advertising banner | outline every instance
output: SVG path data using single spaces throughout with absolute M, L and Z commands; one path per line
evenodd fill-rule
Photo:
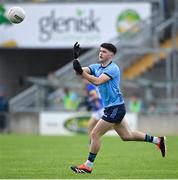
M 72 113 L 68 112 L 42 112 L 40 115 L 39 131 L 41 135 L 72 135 L 78 133 L 86 134 L 87 132 L 87 127 L 89 119 L 91 114 L 87 112 L 76 112 Z M 137 122 L 138 118 L 136 114 L 130 113 L 129 112 L 126 116 L 127 120 L 128 123 L 132 130 L 133 129 L 137 129 Z M 116 131 L 112 130 L 108 132 L 107 135 L 116 135 Z
M 122 32 L 126 30 L 141 19 L 145 19 L 151 15 L 151 4 L 147 3 L 138 3 L 133 3 L 65 3 L 27 4 L 17 4 L 25 10 L 26 14 L 26 18 L 22 23 L 18 24 L 10 24 L 7 19 L 5 15 L 9 8 L 17 5 L 13 4 L 0 4 L 0 46 L 8 47 L 15 46 L 25 48 L 71 48 L 73 44 L 78 40 L 83 47 L 90 47 L 97 46 L 103 42 L 108 41 L 113 38 L 118 36 Z

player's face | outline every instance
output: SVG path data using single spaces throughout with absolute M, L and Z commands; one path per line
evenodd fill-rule
M 100 48 L 99 57 L 99 62 L 102 63 L 103 63 L 111 59 L 112 59 L 113 55 L 114 54 L 110 51 L 102 47 Z

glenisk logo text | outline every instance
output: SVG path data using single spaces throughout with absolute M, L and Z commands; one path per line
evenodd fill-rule
M 49 41 L 52 37 L 54 33 L 58 33 L 59 35 L 63 33 L 73 34 L 78 33 L 98 33 L 100 32 L 99 25 L 100 18 L 95 17 L 94 11 L 92 10 L 90 10 L 85 16 L 80 10 L 80 14 L 79 11 L 76 16 L 68 17 L 59 16 L 59 17 L 56 16 L 56 12 L 53 10 L 52 10 L 49 15 L 50 16 L 43 17 L 39 20 L 40 34 L 40 40 L 43 41 Z

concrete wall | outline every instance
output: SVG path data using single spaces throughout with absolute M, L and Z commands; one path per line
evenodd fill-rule
M 178 115 L 168 115 L 164 114 L 162 115 L 153 115 L 145 116 L 141 115 L 139 116 L 138 125 L 138 129 L 144 132 L 147 132 L 152 134 L 163 135 L 174 134 L 178 134 Z
M 155 135 L 173 135 L 178 134 L 178 115 L 150 115 L 148 116 L 140 115 L 138 121 L 138 130 L 149 133 Z M 35 134 L 39 134 L 39 113 L 12 113 L 10 116 L 10 124 L 9 122 L 10 127 L 10 131 L 14 133 L 18 133 Z
M 30 112 L 24 113 L 19 112 L 17 113 L 13 113 L 9 115 L 9 131 L 13 133 L 17 133 L 34 134 L 39 134 L 39 113 L 28 113 Z

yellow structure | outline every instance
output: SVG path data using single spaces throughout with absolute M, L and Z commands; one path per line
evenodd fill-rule
M 151 68 L 160 60 L 164 60 L 166 58 L 167 54 L 163 52 L 160 52 L 158 55 L 158 59 L 154 59 L 156 58 L 156 55 L 152 53 L 147 54 L 143 56 L 143 57 L 139 59 L 133 64 L 132 64 L 124 70 L 123 74 L 123 78 L 126 80 L 132 80 L 134 79 Z M 162 44 L 161 44 L 160 48 L 171 48 L 172 46 L 172 41 L 173 40 L 169 39 Z M 177 33 L 176 41 L 176 45 L 178 48 L 178 35 Z

